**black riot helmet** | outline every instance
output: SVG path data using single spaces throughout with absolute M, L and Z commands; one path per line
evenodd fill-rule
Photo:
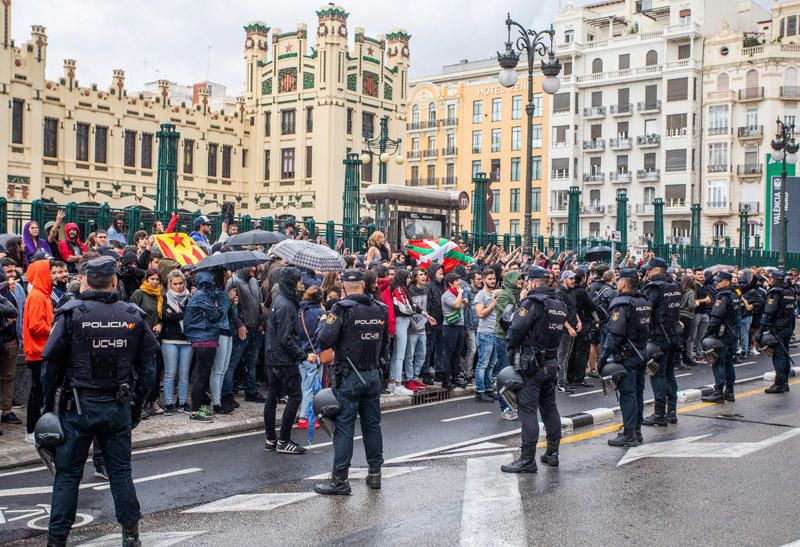
M 618 386 L 621 381 L 627 374 L 627 369 L 620 363 L 612 359 L 606 362 L 602 369 L 602 377 L 604 395 L 607 396 L 618 388 Z
M 341 405 L 331 388 L 327 388 L 319 391 L 313 398 L 313 408 L 322 428 L 332 437 L 335 430 L 335 424 L 334 420 L 341 410 Z
M 707 359 L 708 363 L 712 366 L 717 362 L 720 353 L 724 346 L 721 340 L 707 335 L 701 342 L 701 347 Z
M 498 393 L 516 413 L 518 405 L 516 392 L 520 390 L 524 384 L 524 380 L 520 374 L 512 366 L 507 366 L 497 374 Z
M 55 469 L 54 460 L 56 447 L 64 442 L 64 433 L 60 418 L 55 412 L 47 412 L 40 417 L 35 426 L 34 434 L 34 438 L 36 449 L 40 457 L 45 464 L 52 475 L 55 475 Z
M 770 358 L 773 356 L 775 349 L 778 345 L 778 339 L 770 332 L 765 332 L 760 335 L 757 340 L 758 345 L 760 350 L 764 353 Z
M 660 360 L 663 355 L 663 351 L 659 345 L 652 341 L 649 341 L 646 346 L 645 354 L 646 364 L 646 372 L 649 376 L 653 376 L 658 372 L 660 365 Z

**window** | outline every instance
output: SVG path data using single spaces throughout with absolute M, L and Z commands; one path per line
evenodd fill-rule
M 753 168 L 758 165 L 759 159 L 759 151 L 757 145 L 750 145 L 745 148 L 744 155 L 744 161 L 745 165 L 749 168 Z
M 455 140 L 455 133 L 449 132 L 451 133 L 447 133 L 446 138 L 446 146 L 448 150 L 453 151 L 454 151 L 456 147 Z
M 683 44 L 678 46 L 678 60 L 680 60 L 689 59 L 690 55 L 690 44 Z
M 221 175 L 223 179 L 229 179 L 231 176 L 231 155 L 232 147 L 229 145 L 223 145 L 222 150 L 222 173 Z
M 413 138 L 412 139 L 412 151 L 416 151 L 415 152 L 419 151 L 419 145 L 420 139 L 417 137 Z
M 482 101 L 473 101 L 472 119 L 473 123 L 482 123 Z
M 598 58 L 595 58 L 592 62 L 592 73 L 595 74 L 602 73 L 603 71 L 603 63 L 602 59 Z
M 411 120 L 412 126 L 417 127 L 418 127 L 419 123 L 419 118 L 420 112 L 419 105 L 415 104 L 412 108 L 412 113 Z
M 521 149 L 521 127 L 513 127 L 511 131 L 511 151 L 517 151 Z
M 670 114 L 666 116 L 667 130 L 667 137 L 686 135 L 687 123 L 687 114 L 683 113 L 684 114 Z
M 493 228 L 492 233 L 499 233 L 499 222 L 498 220 L 494 220 L 493 223 Z
M 124 165 L 127 167 L 135 167 L 136 149 L 136 132 L 131 130 L 125 130 L 124 137 Z
M 598 175 L 602 175 L 602 156 L 592 156 L 590 159 L 590 175 L 596 176 Z
M 709 145 L 708 166 L 710 171 L 718 171 L 727 170 L 728 162 L 728 142 L 720 142 L 718 143 L 710 143 Z
M 248 150 L 243 148 L 241 156 L 242 158 L 241 162 L 241 166 L 243 169 L 247 168 L 248 164 Z
M 793 36 L 797 34 L 797 16 L 793 15 L 786 18 L 786 36 Z
M 590 222 L 589 224 L 589 228 L 590 236 L 596 238 L 600 237 L 599 236 L 600 226 L 600 222 Z
M 567 209 L 568 203 L 568 190 L 556 190 L 551 192 L 551 202 L 550 209 L 556 211 L 563 211 Z
M 651 50 L 646 53 L 645 64 L 647 66 L 653 66 L 658 64 L 658 55 L 656 51 L 655 50 Z
M 566 145 L 569 126 L 565 125 L 560 126 L 554 126 L 552 129 L 552 138 L 553 142 L 557 145 Z
M 411 185 L 414 186 L 418 186 L 419 184 L 419 165 L 415 165 L 411 167 Z
M 492 202 L 491 213 L 500 213 L 500 190 L 491 190 L 492 194 Z
M 618 57 L 618 66 L 619 70 L 625 70 L 630 68 L 630 54 L 620 54 Z
M 214 143 L 210 143 L 208 146 L 207 169 L 207 176 L 214 179 L 217 175 L 218 157 L 218 144 Z
M 519 212 L 520 208 L 520 189 L 516 188 L 510 189 L 509 211 L 513 213 L 515 212 Z
M 435 103 L 431 102 L 428 106 L 428 123 L 429 127 L 434 126 L 435 126 L 436 122 L 436 108 Z
M 569 178 L 569 158 L 559 158 L 557 159 L 552 159 L 552 178 Z
M 187 139 L 184 140 L 183 153 L 183 170 L 184 174 L 193 174 L 193 164 L 194 140 Z
M 364 182 L 372 182 L 373 178 L 373 167 L 374 161 L 371 161 L 367 164 L 362 163 L 361 168 L 361 180 Z
M 295 133 L 296 111 L 293 109 L 289 110 L 285 110 L 281 111 L 281 135 L 293 134 Z
M 616 91 L 618 91 L 618 97 L 617 102 L 618 108 L 620 112 L 630 112 L 630 92 L 629 88 L 621 88 Z
M 44 123 L 44 131 L 43 136 L 44 140 L 43 145 L 43 155 L 46 157 L 56 158 L 58 155 L 58 128 L 59 120 L 55 118 L 45 118 Z
M 366 139 L 371 139 L 374 135 L 374 126 L 375 116 L 373 113 L 363 112 L 362 115 L 362 137 Z
M 748 108 L 746 112 L 746 117 L 745 119 L 746 127 L 754 130 L 758 128 L 758 108 Z
M 648 172 L 652 172 L 656 170 L 656 152 L 649 152 L 644 154 L 644 158 L 643 165 L 644 170 Z
M 616 172 L 622 174 L 629 172 L 628 166 L 629 167 L 628 163 L 629 157 L 626 155 L 619 155 L 616 159 Z
M 492 129 L 491 136 L 491 152 L 499 152 L 501 148 L 501 129 Z
M 490 177 L 494 180 L 500 180 L 500 174 L 501 166 L 500 159 L 492 159 L 490 165 Z
M 267 112 L 265 113 L 264 122 L 264 136 L 268 138 L 271 134 L 271 112 Z
M 152 169 L 152 157 L 153 133 L 142 133 L 141 156 L 141 163 L 140 167 L 143 169 Z
M 293 179 L 295 175 L 295 148 L 285 148 L 281 150 L 281 179 L 285 180 L 288 179 Z
M 553 102 L 553 113 L 568 112 L 570 108 L 570 93 L 557 93 L 553 95 Z
M 688 99 L 688 78 L 684 77 L 685 78 L 679 78 L 667 80 L 667 101 L 669 102 L 673 101 L 686 100 Z
M 270 180 L 270 166 L 271 154 L 269 149 L 264 150 L 264 180 Z
M 668 207 L 685 206 L 686 184 L 673 184 L 664 186 L 664 197 L 665 205 Z
M 88 161 L 89 149 L 89 124 L 78 122 L 76 128 L 76 160 L 85 162 Z
M 665 170 L 668 172 L 672 172 L 685 171 L 686 169 L 687 149 L 678 149 L 674 150 L 665 150 L 665 159 L 666 163 Z
M 456 118 L 456 105 L 454 104 L 447 104 L 446 107 L 447 117 L 446 117 L 448 124 L 453 123 L 455 122 Z
M 788 86 L 796 89 L 797 83 L 798 70 L 794 67 L 787 67 L 784 72 L 784 86 Z
M 455 169 L 455 163 L 449 162 L 446 165 L 446 179 L 442 182 L 445 184 L 455 184 L 456 180 Z
M 510 229 L 510 235 L 515 236 L 520 234 L 520 221 L 518 220 L 511 220 L 509 225 Z
M 600 203 L 600 190 L 596 189 L 589 191 L 589 197 L 590 205 L 594 206 L 598 206 Z
M 532 219 L 531 222 L 531 234 L 532 238 L 538 238 L 541 234 L 541 224 L 539 219 Z
M 727 235 L 727 223 L 721 220 L 714 223 L 713 228 L 713 235 L 714 239 L 724 239 Z
M 570 43 L 574 41 L 574 30 L 570 29 L 564 31 L 564 43 L 566 44 Z
M 562 71 L 564 76 L 567 76 L 572 74 L 573 70 L 573 66 L 571 61 L 564 61 L 563 63 L 563 67 Z
M 502 115 L 502 99 L 498 98 L 494 98 L 492 101 L 492 122 L 501 121 Z
M 728 132 L 729 124 L 729 105 L 713 105 L 708 108 L 709 120 L 708 124 L 709 130 L 709 134 L 719 134 Z
M 20 99 L 13 99 L 12 106 L 12 144 L 23 144 L 23 122 L 24 100 Z
M 522 96 L 512 96 L 512 119 L 515 120 L 521 119 L 522 107 Z
M 628 137 L 629 129 L 629 122 L 617 122 L 617 138 L 624 139 Z
M 759 75 L 757 70 L 751 68 L 746 74 L 745 81 L 746 79 L 746 88 L 749 90 L 753 90 L 759 86 Z
M 542 148 L 543 144 L 542 140 L 543 138 L 543 132 L 542 125 L 535 125 L 530 129 L 532 129 L 531 133 L 532 145 L 533 148 Z
M 482 148 L 482 133 L 479 129 L 472 132 L 472 153 L 480 153 Z
M 531 208 L 532 212 L 541 212 L 541 188 L 533 188 L 531 195 Z
M 306 132 L 308 133 L 312 133 L 313 131 L 313 107 L 306 107 Z
M 352 134 L 353 130 L 353 109 L 348 107 L 347 112 L 347 117 L 346 122 L 347 130 L 347 134 Z
M 655 198 L 655 187 L 645 187 L 643 190 L 643 203 L 650 206 Z
M 104 126 L 95 126 L 95 163 L 104 164 L 107 162 L 107 142 L 108 128 Z
M 435 136 L 429 136 L 427 139 L 427 150 L 432 151 L 436 150 Z
M 511 158 L 510 181 L 517 181 L 521 180 L 521 158 Z
M 533 117 L 540 117 L 543 115 L 542 108 L 542 93 L 535 93 L 533 97 Z M 567 105 L 567 109 L 570 107 Z
M 312 178 L 313 174 L 313 146 L 306 146 L 305 173 L 305 178 Z
M 592 141 L 602 138 L 602 124 L 594 124 L 590 126 L 590 137 Z
M 535 156 L 531 159 L 531 163 L 532 179 L 535 180 L 541 180 L 542 176 L 542 161 L 541 156 Z
M 481 172 L 482 172 L 482 165 L 481 160 L 473 160 L 472 163 L 472 168 L 471 170 L 473 180 L 477 174 Z
M 591 106 L 594 107 L 601 107 L 603 104 L 603 95 L 602 91 L 594 91 L 591 95 Z

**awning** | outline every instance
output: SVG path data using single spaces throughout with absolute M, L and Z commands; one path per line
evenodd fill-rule
M 469 195 L 465 192 L 448 191 L 406 186 L 383 184 L 373 184 L 364 191 L 364 195 L 368 203 L 373 204 L 386 201 L 399 205 L 438 209 L 458 209 L 463 210 L 469 207 Z

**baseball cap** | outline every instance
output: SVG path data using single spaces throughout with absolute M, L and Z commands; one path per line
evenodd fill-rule
M 566 270 L 562 272 L 560 276 L 560 280 L 563 281 L 568 278 L 573 278 L 575 277 L 575 273 L 570 270 Z
M 193 226 L 194 230 L 196 230 L 201 226 L 204 224 L 210 224 L 211 222 L 208 216 L 204 215 L 201 215 L 196 218 L 195 218 L 193 222 Z

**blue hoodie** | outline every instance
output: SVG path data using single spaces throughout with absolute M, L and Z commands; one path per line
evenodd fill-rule
M 227 310 L 221 306 L 217 293 L 221 292 L 215 287 L 213 273 L 204 270 L 198 272 L 195 279 L 197 290 L 191 297 L 184 313 L 184 333 L 187 339 L 192 343 L 218 340 L 220 333 L 218 324 L 226 314 Z

